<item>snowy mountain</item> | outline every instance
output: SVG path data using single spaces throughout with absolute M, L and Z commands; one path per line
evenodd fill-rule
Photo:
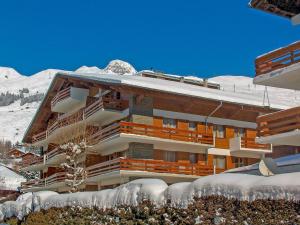
M 24 76 L 22 75 L 12 68 L 0 67 L 0 139 L 7 139 L 13 141 L 11 142 L 21 141 L 23 135 L 33 116 L 37 109 L 43 94 L 46 92 L 52 80 L 56 73 L 64 70 L 52 69 L 45 70 L 30 76 Z M 251 96 L 256 96 L 262 103 L 264 98 L 265 90 L 265 86 L 257 86 L 252 84 L 252 78 L 244 76 L 217 76 L 209 79 L 210 82 L 219 83 L 221 86 L 220 95 L 224 92 L 236 92 L 237 94 L 242 93 Z M 133 66 L 126 62 L 119 60 L 113 60 L 103 69 L 93 66 L 94 67 L 83 66 L 74 71 L 76 72 L 90 74 L 90 73 L 99 74 L 112 74 L 135 75 L 137 72 Z M 270 102 L 285 105 L 292 107 L 300 104 L 300 94 L 295 91 L 268 87 L 268 93 Z M 197 77 L 185 77 L 191 79 L 201 79 Z M 268 98 L 265 98 L 265 104 L 268 105 Z M 3 101 L 1 107 L 1 98 L 8 101 Z

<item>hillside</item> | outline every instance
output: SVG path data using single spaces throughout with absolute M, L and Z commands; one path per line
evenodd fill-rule
M 36 110 L 43 96 L 56 73 L 64 70 L 52 69 L 45 70 L 30 76 L 26 76 L 22 75 L 12 68 L 0 67 L 0 139 L 4 138 L 12 141 L 13 142 L 20 141 Z M 252 78 L 244 76 L 228 76 L 217 76 L 209 79 L 209 81 L 219 83 L 221 86 L 220 95 L 224 92 L 235 92 L 238 96 L 239 92 L 250 96 L 249 98 L 255 96 L 259 101 L 263 102 L 265 87 L 252 84 Z M 77 69 L 76 72 L 84 73 L 107 74 L 128 74 L 132 75 L 136 73 L 136 71 L 129 63 L 118 60 L 113 60 L 103 69 L 96 67 L 91 67 L 83 66 Z M 275 103 L 292 107 L 300 104 L 300 96 L 299 92 L 289 90 L 274 88 L 268 88 L 269 99 L 271 103 Z M 268 105 L 267 99 L 264 104 Z

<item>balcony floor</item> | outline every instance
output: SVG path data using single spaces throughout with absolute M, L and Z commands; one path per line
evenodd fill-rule
M 122 134 L 117 134 L 102 141 L 101 141 L 88 149 L 92 152 L 95 151 L 100 153 L 103 155 L 108 155 L 114 152 L 125 150 L 129 147 L 129 143 L 136 142 L 140 143 L 153 144 L 155 149 L 167 150 L 178 151 L 198 153 L 205 153 L 208 148 L 212 147 L 212 145 L 197 143 L 193 142 L 181 141 L 171 139 L 167 139 L 142 135 L 130 134 L 120 133 Z
M 102 108 L 87 118 L 86 119 L 87 124 L 94 124 L 96 123 L 103 126 L 104 125 L 112 123 L 114 121 L 120 120 L 128 116 L 129 115 L 129 111 L 128 109 L 121 111 L 114 110 Z
M 260 75 L 256 76 L 253 81 L 254 84 L 261 85 L 283 88 L 295 90 L 300 90 L 300 84 L 299 86 L 300 80 L 300 75 L 299 77 L 300 69 L 300 63 L 298 63 L 279 69 Z

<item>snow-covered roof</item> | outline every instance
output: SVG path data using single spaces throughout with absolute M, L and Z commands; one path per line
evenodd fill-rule
M 0 164 L 0 190 L 10 190 L 17 191 L 19 186 L 21 186 L 21 182 L 25 182 L 26 180 L 25 178 L 12 170 L 5 165 L 1 163 Z
M 58 73 L 57 77 L 58 76 L 64 76 L 76 78 L 88 81 L 92 81 L 102 83 L 106 83 L 112 85 L 122 85 L 135 87 L 163 92 L 195 97 L 237 104 L 253 106 L 260 107 L 265 107 L 265 106 L 261 99 L 255 96 L 248 94 L 230 92 L 198 86 L 177 82 L 146 77 L 131 75 L 104 74 L 103 75 L 95 74 L 76 73 L 70 72 L 72 73 Z M 276 109 L 286 109 L 290 107 L 286 105 L 275 104 L 271 104 L 270 107 Z

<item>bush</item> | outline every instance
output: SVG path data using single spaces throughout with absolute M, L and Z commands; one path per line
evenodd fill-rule
M 104 210 L 95 208 L 91 209 L 78 207 L 68 207 L 59 209 L 54 208 L 44 211 L 32 213 L 23 221 L 19 221 L 19 224 L 34 225 L 51 224 L 63 225 L 108 224 L 113 225 L 117 224 L 132 225 L 137 224 L 141 225 L 146 224 L 153 225 L 172 224 L 176 225 L 183 224 L 199 224 L 208 225 L 215 224 L 219 225 L 230 224 L 241 224 L 245 225 L 264 224 L 272 225 L 285 224 L 300 224 L 300 204 L 297 202 L 290 202 L 282 200 L 257 200 L 253 202 L 240 201 L 217 196 L 198 198 L 185 209 L 181 208 L 174 208 L 169 205 L 159 208 L 146 201 L 136 207 L 124 206 L 120 206 L 117 208 Z M 17 224 L 15 220 L 10 220 L 6 223 L 13 224 Z

